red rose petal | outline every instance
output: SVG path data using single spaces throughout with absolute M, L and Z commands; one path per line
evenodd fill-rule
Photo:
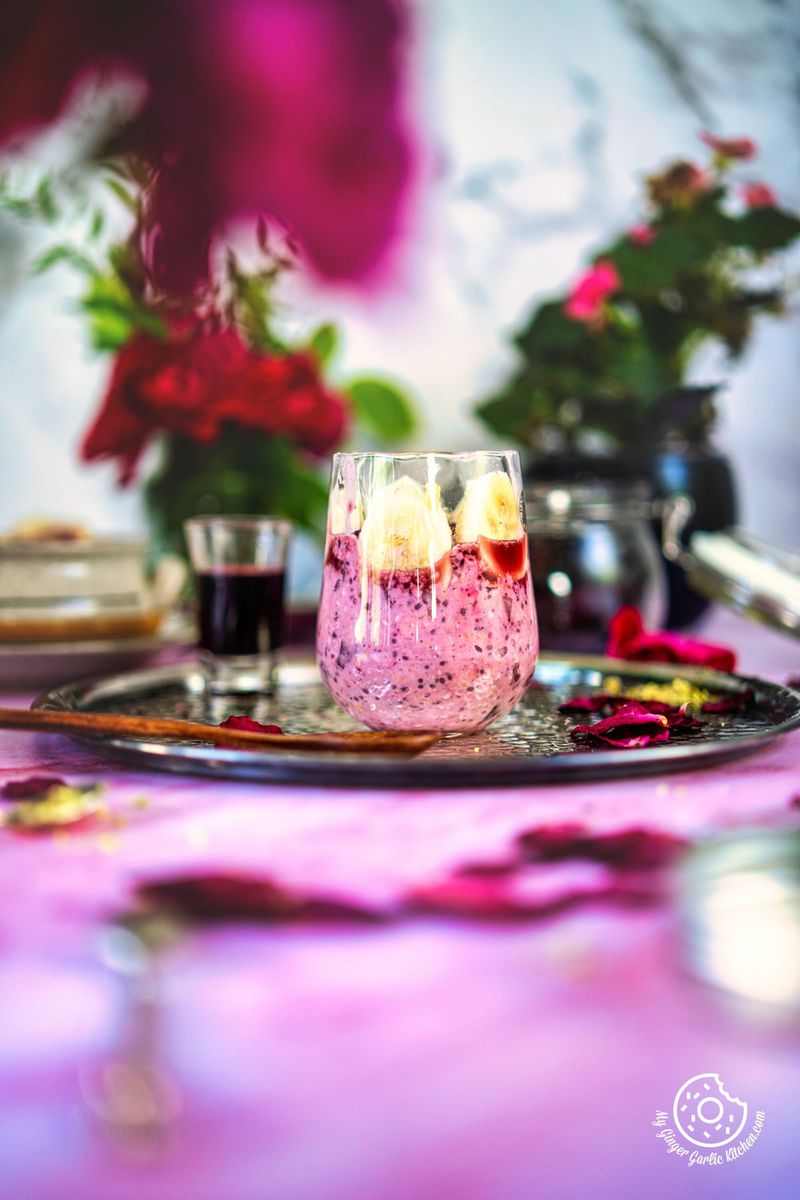
M 282 728 L 277 725 L 261 723 L 249 717 L 240 715 L 228 716 L 226 720 L 220 723 L 219 728 L 226 728 L 234 730 L 254 732 L 269 734 L 283 734 Z
M 507 873 L 483 876 L 459 872 L 445 879 L 414 889 L 408 896 L 408 909 L 413 912 L 488 920 L 518 920 L 542 917 L 579 902 L 606 898 L 614 893 L 614 881 L 607 868 L 598 863 L 580 862 L 560 862 L 528 866 L 522 865 Z
M 379 920 L 386 914 L 337 897 L 308 894 L 289 889 L 266 877 L 243 874 L 220 872 L 216 873 L 176 876 L 141 884 L 136 894 L 147 903 L 168 908 L 186 917 L 205 922 L 230 921 L 358 920 Z
M 734 671 L 736 660 L 734 652 L 727 648 L 702 642 L 672 633 L 652 633 L 645 630 L 641 616 L 635 608 L 627 606 L 619 610 L 610 623 L 606 653 L 611 657 L 639 661 L 671 662 L 709 667 L 723 671 Z
M 516 846 L 528 861 L 551 861 L 569 858 L 587 858 L 601 862 L 620 870 L 641 870 L 661 867 L 669 863 L 688 846 L 685 840 L 665 832 L 638 827 L 607 833 L 594 833 L 585 826 L 575 823 L 566 823 L 561 825 L 545 826 L 522 832 L 516 839 Z
M 663 714 L 652 712 L 642 702 L 630 701 L 620 708 L 618 712 L 593 724 L 575 726 L 571 731 L 572 737 L 584 735 L 618 748 L 633 748 L 645 746 L 653 742 L 663 742 L 669 740 L 669 717 Z

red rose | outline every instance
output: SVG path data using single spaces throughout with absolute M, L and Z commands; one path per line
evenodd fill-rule
M 119 482 L 126 485 L 133 479 L 138 461 L 150 437 L 157 432 L 179 433 L 199 441 L 212 441 L 219 433 L 224 414 L 221 403 L 234 388 L 247 360 L 247 349 L 234 331 L 215 329 L 207 331 L 194 322 L 170 339 L 160 339 L 147 334 L 138 334 L 119 352 L 100 412 L 85 437 L 81 449 L 83 461 L 110 458 L 119 459 Z
M 126 484 L 133 480 L 137 464 L 150 437 L 159 432 L 179 434 L 200 442 L 214 441 L 226 426 L 240 426 L 268 436 L 284 436 L 312 454 L 325 455 L 338 444 L 347 426 L 348 414 L 343 398 L 323 386 L 313 359 L 305 354 L 269 355 L 250 352 L 233 329 L 205 329 L 193 320 L 173 329 L 172 339 L 158 339 L 146 334 L 137 335 L 119 353 L 101 410 L 85 438 L 80 452 L 84 461 L 109 458 L 119 459 L 119 483 Z
M 242 423 L 252 424 L 267 433 L 286 436 L 311 453 L 322 455 L 329 453 L 340 441 L 347 427 L 348 413 L 343 398 L 323 386 L 313 359 L 304 353 L 278 357 L 255 355 L 251 357 L 244 389 L 248 409 Z

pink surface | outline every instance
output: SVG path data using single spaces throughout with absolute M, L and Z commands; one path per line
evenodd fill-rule
M 796 1098 L 800 1091 L 797 1037 L 738 1021 L 677 969 L 670 908 L 590 904 L 528 923 L 488 924 L 421 917 L 370 927 L 219 926 L 186 936 L 163 957 L 156 1035 L 131 1014 L 130 990 L 103 934 L 105 919 L 129 904 L 136 883 L 187 870 L 248 869 L 294 887 L 337 894 L 388 909 L 406 892 L 432 886 L 467 861 L 499 859 L 517 833 L 534 826 L 579 821 L 599 831 L 639 825 L 692 837 L 721 828 L 788 819 L 790 797 L 800 790 L 800 734 L 789 735 L 758 755 L 719 768 L 653 779 L 504 791 L 408 792 L 360 793 L 236 784 L 126 772 L 61 739 L 2 733 L 0 737 L 0 782 L 34 772 L 107 782 L 112 821 L 61 837 L 0 833 L 0 1200 L 127 1200 L 360 1200 L 431 1197 L 477 1200 L 691 1195 L 786 1200 L 797 1195 Z M 686 1078 L 712 1070 L 767 1117 L 761 1139 L 743 1159 L 715 1168 L 688 1167 L 667 1152 L 650 1123 Z M 124 1059 L 152 1035 L 176 1105 L 168 1147 L 145 1162 L 114 1148 L 91 1109 L 101 1064 Z M 800 672 L 800 644 L 720 614 L 703 634 L 740 650 L 740 670 L 780 679 Z M 578 883 L 591 893 L 593 864 L 582 864 Z

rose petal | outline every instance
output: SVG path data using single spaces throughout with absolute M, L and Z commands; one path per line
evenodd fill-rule
M 0 792 L 3 799 L 11 801 L 44 799 L 51 788 L 68 786 L 64 780 L 59 777 L 51 776 L 30 776 L 22 779 L 10 781 L 5 784 Z
M 493 876 L 477 876 L 458 873 L 448 878 L 415 889 L 408 895 L 407 906 L 410 911 L 491 920 L 529 919 L 547 915 L 578 902 L 605 898 L 613 893 L 614 881 L 607 868 L 597 863 L 564 862 L 520 867 L 510 872 Z
M 385 914 L 365 907 L 358 903 L 334 897 L 305 893 L 287 888 L 265 876 L 221 872 L 170 877 L 141 884 L 137 889 L 137 896 L 146 903 L 176 911 L 182 916 L 205 922 L 229 921 L 372 920 L 381 919 Z
M 734 671 L 736 661 L 734 652 L 726 648 L 694 640 L 678 634 L 666 633 L 650 633 L 644 629 L 642 618 L 635 608 L 627 606 L 619 610 L 610 623 L 606 653 L 611 657 L 639 661 L 672 662 L 709 667 L 724 671 Z
M 642 870 L 660 867 L 668 863 L 685 850 L 688 844 L 685 840 L 666 832 L 638 827 L 607 833 L 596 833 L 578 823 L 566 823 L 561 825 L 545 826 L 522 832 L 516 839 L 516 845 L 525 858 L 536 861 L 551 861 L 569 858 L 587 858 L 601 862 L 620 870 Z
M 706 723 L 699 720 L 690 714 L 682 707 L 681 709 L 668 714 L 668 726 L 670 733 L 677 731 L 682 734 L 686 733 L 695 732 L 705 727 Z
M 273 724 L 265 724 L 243 715 L 232 715 L 219 724 L 219 728 L 226 728 L 234 730 L 257 732 L 268 734 L 282 734 L 283 732 L 280 726 Z
M 593 724 L 575 726 L 571 731 L 572 737 L 586 735 L 618 748 L 632 748 L 669 740 L 669 716 L 650 711 L 645 704 L 637 701 L 629 701 L 620 708 L 618 712 Z

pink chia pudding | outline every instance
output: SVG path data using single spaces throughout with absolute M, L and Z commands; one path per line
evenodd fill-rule
M 329 535 L 324 568 L 317 637 L 317 655 L 322 678 L 335 700 L 360 722 L 377 730 L 479 730 L 509 712 L 522 699 L 537 659 L 538 639 L 525 537 L 495 542 L 483 536 L 473 543 L 456 543 L 431 567 L 372 572 L 361 560 L 359 533 Z

